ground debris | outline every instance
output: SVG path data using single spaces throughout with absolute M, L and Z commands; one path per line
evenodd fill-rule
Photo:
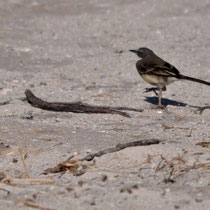
M 81 175 L 85 173 L 87 168 L 89 166 L 81 163 L 83 161 L 91 161 L 96 157 L 100 157 L 106 154 L 110 153 L 117 152 L 124 149 L 128 147 L 141 146 L 145 146 L 155 144 L 159 144 L 161 141 L 157 139 L 150 139 L 148 140 L 143 140 L 125 143 L 123 144 L 118 144 L 116 147 L 110 148 L 94 153 L 88 155 L 83 158 L 80 159 L 70 160 L 74 157 L 72 156 L 65 161 L 52 168 L 49 168 L 44 171 L 43 174 L 55 173 L 64 172 L 68 170 L 73 173 L 73 175 L 77 176 Z
M 185 130 L 189 130 L 189 128 L 185 128 L 176 126 L 170 126 L 165 123 L 162 123 L 162 125 L 164 128 L 165 129 L 178 129 Z
M 7 175 L 3 172 L 0 172 L 0 181 L 4 179 L 6 176 Z
M 206 106 L 198 108 L 198 110 L 196 111 L 201 112 L 199 114 L 201 115 L 206 109 L 210 109 L 210 106 Z
M 0 181 L 0 183 L 9 184 L 7 185 L 16 186 L 26 186 L 31 185 L 48 184 L 53 184 L 55 181 L 51 178 L 15 178 L 8 176 L 5 177 L 5 178 Z
M 134 191 L 131 190 L 136 189 L 140 188 L 139 187 L 138 184 L 134 184 L 134 185 L 127 186 L 120 189 L 120 193 L 126 192 L 130 194 Z
M 25 92 L 26 98 L 28 102 L 29 103 L 33 106 L 44 110 L 58 111 L 63 112 L 85 113 L 89 113 L 89 114 L 93 113 L 110 114 L 117 114 L 126 117 L 130 118 L 130 115 L 125 112 L 119 111 L 122 110 L 133 111 L 137 112 L 141 112 L 144 110 L 142 109 L 138 109 L 126 107 L 117 107 L 103 106 L 99 106 L 91 105 L 80 102 L 65 103 L 57 102 L 47 102 L 40 99 L 34 95 L 31 91 L 27 89 Z
M 22 201 L 24 205 L 34 208 L 37 208 L 43 210 L 56 210 L 53 208 L 44 207 L 34 203 L 35 202 L 24 200 L 26 201 Z
M 210 142 L 200 142 L 196 144 L 196 145 L 208 148 L 210 148 Z
M 10 100 L 6 100 L 4 101 L 0 101 L 0 105 L 6 105 L 10 103 L 12 101 Z
M 157 139 L 151 139 L 147 140 L 143 140 L 131 142 L 123 144 L 119 144 L 115 147 L 106 149 L 98 152 L 96 153 L 90 154 L 80 160 L 85 161 L 83 160 L 89 161 L 93 160 L 95 157 L 99 157 L 106 154 L 115 152 L 119 151 L 128 147 L 141 146 L 145 146 L 155 144 L 159 144 L 161 141 Z

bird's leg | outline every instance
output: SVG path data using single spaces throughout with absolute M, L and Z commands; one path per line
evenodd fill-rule
M 161 87 L 160 89 L 159 87 L 158 101 L 158 108 L 164 109 L 165 108 L 164 104 L 163 106 L 161 102 L 162 98 L 162 91 L 165 91 L 166 89 L 166 87 Z
M 149 92 L 153 91 L 156 95 L 156 96 L 160 95 L 156 92 L 161 89 L 159 88 L 155 87 L 157 88 L 151 87 L 153 88 L 145 88 L 145 92 Z M 166 91 L 166 87 L 165 85 L 162 89 L 162 91 Z
M 153 88 L 152 90 L 156 95 L 157 97 L 158 95 L 158 94 L 156 90 L 159 90 L 157 88 Z
M 157 97 L 158 95 L 157 90 L 159 90 L 159 88 L 145 88 L 145 92 L 149 92 L 153 91 L 156 95 Z
M 158 100 L 158 106 L 162 106 L 161 100 L 162 98 L 162 88 L 159 89 Z
M 145 91 L 145 92 L 149 92 L 153 91 L 156 95 L 157 97 L 158 95 L 158 104 L 157 108 L 165 109 L 163 108 L 165 108 L 164 104 L 163 106 L 161 102 L 162 98 L 162 91 L 166 91 L 166 86 L 162 86 L 164 87 L 157 87 L 153 88 L 155 87 L 150 88 L 146 88 Z
M 166 87 L 165 85 L 162 89 L 162 91 L 166 91 Z

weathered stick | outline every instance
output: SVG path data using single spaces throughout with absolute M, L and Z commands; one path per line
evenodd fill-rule
M 153 144 L 159 144 L 161 141 L 157 139 L 152 139 L 148 140 L 143 140 L 137 141 L 121 144 L 119 144 L 115 147 L 106 149 L 92 154 L 90 154 L 80 160 L 83 161 L 90 161 L 94 159 L 95 157 L 99 157 L 106 154 L 116 152 L 124 149 L 129 147 L 142 146 L 147 146 Z
M 26 175 L 26 178 L 30 179 L 28 178 L 30 178 L 27 167 L 26 166 L 23 156 L 22 151 L 19 147 L 18 151 L 21 159 L 22 164 L 23 164 Z
M 126 107 L 119 107 L 101 106 L 97 106 L 85 104 L 81 102 L 64 103 L 60 102 L 47 102 L 40 99 L 34 95 L 31 91 L 27 89 L 25 92 L 26 98 L 27 100 L 32 106 L 37 107 L 41 109 L 55 111 L 71 112 L 80 113 L 96 113 L 113 114 L 117 114 L 125 117 L 129 117 L 130 119 L 130 115 L 124 112 L 123 112 L 119 110 L 124 110 L 140 112 L 144 111 L 141 109 L 137 109 Z
M 23 204 L 30 207 L 39 209 L 44 210 L 56 210 L 54 208 L 50 208 L 41 206 L 32 202 L 25 200 L 27 201 L 23 201 Z
M 117 152 L 124 149 L 128 147 L 143 146 L 145 146 L 155 144 L 159 144 L 161 141 L 157 139 L 151 139 L 147 140 L 143 140 L 126 143 L 122 144 L 118 144 L 116 147 L 110 148 L 91 154 L 88 155 L 83 158 L 76 160 L 70 160 L 74 157 L 72 156 L 65 161 L 55 166 L 56 167 L 46 169 L 43 173 L 44 174 L 55 173 L 64 172 L 68 170 L 69 166 L 71 166 L 75 165 L 79 162 L 86 161 L 90 161 L 94 159 L 95 157 L 99 157 L 106 154 L 110 153 Z M 69 162 L 71 164 L 68 164 L 68 160 Z
M 200 115 L 203 113 L 205 109 L 210 109 L 210 106 L 203 106 L 205 107 L 198 108 L 198 111 L 200 111 Z

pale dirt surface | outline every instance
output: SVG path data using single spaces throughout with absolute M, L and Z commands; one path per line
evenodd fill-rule
M 57 209 L 193 209 L 210 209 L 210 171 L 206 163 L 210 162 L 210 150 L 195 144 L 210 139 L 210 109 L 206 109 L 201 115 L 196 109 L 210 104 L 210 87 L 190 82 L 177 82 L 169 86 L 167 92 L 164 92 L 164 99 L 167 109 L 162 111 L 155 109 L 153 103 L 158 102 L 153 93 L 144 93 L 144 88 L 149 87 L 139 76 L 135 68 L 137 57 L 127 50 L 146 46 L 155 51 L 158 55 L 174 65 L 184 74 L 210 81 L 210 0 L 150 0 L 146 1 L 104 0 L 59 0 L 9 0 L 0 2 L 0 100 L 1 104 L 9 100 L 9 104 L 0 105 L 0 172 L 14 178 L 25 178 L 26 175 L 17 149 L 22 148 L 30 178 L 53 178 L 54 184 L 39 183 L 33 184 L 21 181 L 12 181 L 10 185 L 6 183 L 0 183 L 0 209 L 31 209 L 23 203 L 28 202 L 45 207 Z M 31 107 L 28 103 L 20 100 L 27 88 L 31 89 L 36 95 L 48 101 L 61 101 L 65 102 L 80 101 L 96 105 L 125 106 L 145 109 L 142 113 L 130 112 L 132 118 L 125 118 L 117 115 L 61 113 L 46 111 Z M 43 175 L 43 171 L 65 160 L 75 153 L 75 158 L 122 143 L 152 138 L 161 139 L 162 143 L 158 145 L 130 148 L 97 158 L 95 164 L 88 164 L 87 172 L 80 176 L 74 176 L 71 172 Z M 32 111 L 33 119 L 24 119 Z M 176 128 L 165 129 L 162 123 Z M 171 176 L 172 181 L 165 181 Z

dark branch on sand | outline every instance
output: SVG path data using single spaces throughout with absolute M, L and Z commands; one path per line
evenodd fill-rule
M 49 168 L 44 171 L 43 174 L 55 173 L 64 172 L 71 168 L 72 167 L 76 168 L 76 166 L 79 162 L 86 161 L 91 161 L 96 157 L 100 157 L 106 154 L 117 152 L 124 149 L 129 147 L 142 146 L 146 146 L 154 144 L 159 144 L 161 141 L 157 139 L 150 139 L 146 140 L 143 140 L 131 142 L 125 143 L 123 144 L 119 144 L 115 147 L 102 150 L 98 152 L 94 153 L 88 155 L 83 158 L 75 160 L 72 160 L 73 156 L 70 156 L 68 159 L 52 168 Z
M 113 114 L 117 114 L 126 117 L 130 117 L 130 115 L 124 112 L 120 111 L 121 110 L 134 111 L 138 112 L 142 112 L 144 110 L 140 109 L 136 109 L 127 107 L 120 107 L 100 106 L 96 106 L 82 103 L 82 102 L 63 103 L 61 102 L 47 102 L 40 99 L 33 94 L 30 90 L 26 90 L 25 92 L 26 98 L 27 101 L 33 106 L 41 109 L 55 111 L 71 112 L 80 113 L 90 113 L 88 114 L 94 113 Z
M 203 106 L 205 107 L 198 108 L 198 110 L 200 113 L 200 115 L 205 111 L 203 110 L 210 109 L 210 106 Z
M 92 154 L 90 154 L 80 160 L 83 161 L 90 161 L 94 159 L 95 157 L 99 157 L 106 154 L 110 153 L 117 152 L 124 149 L 129 147 L 142 146 L 147 146 L 153 144 L 159 144 L 161 141 L 157 139 L 151 139 L 149 140 L 143 140 L 137 141 L 121 144 L 119 144 L 115 147 L 106 149 Z

